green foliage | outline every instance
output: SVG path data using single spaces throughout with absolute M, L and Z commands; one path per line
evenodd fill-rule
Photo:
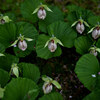
M 10 71 L 12 63 L 13 64 L 14 63 L 18 63 L 19 62 L 19 58 L 18 58 L 15 56 L 9 54 L 5 54 L 5 56 L 4 57 L 0 57 L 0 68 L 1 68 L 7 71 Z
M 50 36 L 54 35 L 56 37 L 61 41 L 64 46 L 64 47 L 68 47 L 69 48 L 73 47 L 74 43 L 74 41 L 77 36 L 76 32 L 72 29 L 68 23 L 63 22 L 59 21 L 60 22 L 56 22 L 48 26 L 48 32 Z
M 4 44 L 3 46 L 0 42 L 0 53 L 3 53 L 5 50 Z
M 22 16 L 31 22 L 33 22 L 33 23 L 37 21 L 38 19 L 36 14 L 32 15 L 34 14 L 32 14 L 35 9 L 40 5 L 40 1 L 38 0 L 24 0 L 26 1 L 22 3 L 21 6 L 21 10 Z
M 0 25 L 0 41 L 7 49 L 11 44 L 14 40 L 15 40 L 16 36 L 17 29 L 15 24 L 13 23 L 7 23 L 3 25 Z
M 28 63 L 21 63 L 18 65 L 21 69 L 22 68 L 23 73 L 23 77 L 31 79 L 36 82 L 38 82 L 38 81 L 40 77 L 40 73 L 39 69 L 36 65 Z
M 50 93 L 52 94 L 45 95 L 38 100 L 52 100 L 50 99 L 55 100 L 63 100 L 62 96 L 58 93 L 54 92 L 56 93 Z
M 39 92 L 38 91 L 38 87 L 35 83 L 35 82 L 32 81 L 32 80 L 24 78 L 16 78 L 18 79 L 13 79 L 6 87 L 6 89 L 4 93 L 4 98 L 1 100 L 20 100 L 18 99 L 23 100 L 28 100 L 30 97 L 30 100 L 35 100 L 35 99 L 37 96 Z
M 78 6 L 74 5 L 72 5 L 68 6 L 68 8 L 69 12 L 67 18 L 71 25 L 72 24 L 77 20 L 80 19 L 81 16 L 83 20 L 87 22 L 88 18 L 94 15 L 90 10 L 87 10 Z
M 58 8 L 55 4 L 56 4 L 57 0 L 49 0 L 55 3 L 50 5 L 46 5 L 46 4 L 45 0 L 22 0 L 24 1 L 16 0 L 14 4 L 14 0 L 6 0 L 7 6 L 0 4 L 1 8 L 0 9 L 0 13 L 7 12 L 0 15 L 0 99 L 5 100 L 64 100 L 60 93 L 54 92 L 58 89 L 62 89 L 60 92 L 64 93 L 68 93 L 68 90 L 62 90 L 64 86 L 60 87 L 64 83 L 59 84 L 58 81 L 63 80 L 62 76 L 67 76 L 62 71 L 62 65 L 66 66 L 65 71 L 69 72 L 73 75 L 73 71 L 68 68 L 69 64 L 69 58 L 66 59 L 66 57 L 70 57 L 72 62 L 71 67 L 75 64 L 75 61 L 79 58 L 78 63 L 77 61 L 75 71 L 80 81 L 84 86 L 92 92 L 86 97 L 82 100 L 99 100 L 100 88 L 100 67 L 99 63 L 100 57 L 99 53 L 97 58 L 93 55 L 89 54 L 89 48 L 97 50 L 93 52 L 100 53 L 100 39 L 96 40 L 93 40 L 91 34 L 87 36 L 87 33 L 91 33 L 96 27 L 99 35 L 100 35 L 100 16 L 95 15 L 89 10 L 80 7 L 75 5 L 70 5 L 66 7 L 62 7 L 62 10 Z M 46 82 L 47 89 L 51 88 L 50 90 L 46 90 L 49 94 L 49 92 L 53 88 L 49 86 L 52 85 L 56 87 L 51 94 L 43 95 L 43 80 L 45 84 Z M 44 72 L 49 73 L 50 77 L 44 76 L 40 75 L 40 72 Z M 69 88 L 69 82 L 73 82 L 74 77 L 70 77 L 72 81 L 68 80 L 67 88 Z M 81 35 L 77 33 L 78 29 L 85 31 Z M 44 19 L 39 18 L 38 12 L 41 8 L 40 17 L 43 15 Z M 68 48 L 72 48 L 73 52 L 72 54 L 69 54 Z M 98 0 L 91 0 L 86 2 L 94 3 Z M 61 1 L 61 6 L 63 3 L 68 4 L 66 0 Z M 79 4 L 83 2 L 83 0 L 79 0 Z M 26 44 L 26 50 L 24 51 L 23 49 Z M 42 13 L 44 9 L 47 13 Z M 80 27 L 82 23 L 85 27 Z M 19 42 L 22 42 L 21 46 L 19 46 Z M 73 27 L 77 25 L 79 23 L 77 28 Z M 74 55 L 74 46 L 76 51 Z M 11 8 L 12 12 L 8 12 Z M 76 54 L 77 51 L 80 55 Z M 74 2 L 74 0 L 69 1 L 72 2 Z M 51 76 L 55 76 L 52 79 Z M 14 8 L 19 8 L 17 10 Z M 79 57 L 82 55 L 81 59 Z M 66 84 L 65 79 L 64 84 Z M 51 50 L 55 49 L 55 51 Z M 71 55 L 73 56 L 71 59 Z M 24 45 L 23 40 L 25 43 Z M 67 94 L 67 96 L 66 97 L 70 94 Z M 58 71 L 56 71 L 59 70 L 59 74 Z M 57 81 L 56 80 L 57 77 Z
M 86 36 L 80 36 L 82 37 L 78 37 L 75 41 L 75 45 L 74 43 L 76 50 L 76 52 L 82 55 L 89 52 L 89 49 L 92 45 L 92 41 Z
M 6 85 L 10 77 L 9 76 L 8 72 L 7 72 L 2 69 L 0 69 L 0 86 L 3 87 Z
M 88 18 L 88 21 L 90 25 L 94 26 L 99 24 L 100 22 L 100 16 L 92 16 Z
M 83 100 L 100 100 L 100 90 L 96 90 L 94 91 L 84 98 Z
M 92 90 L 90 91 L 94 90 L 97 84 L 96 84 L 98 77 L 98 73 L 100 69 L 99 64 L 99 63 L 96 57 L 90 54 L 85 54 L 87 55 L 83 55 L 79 60 L 76 65 L 75 71 L 79 79 L 84 85 L 86 87 L 90 90 Z

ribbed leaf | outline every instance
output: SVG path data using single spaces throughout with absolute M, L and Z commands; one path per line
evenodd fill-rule
M 89 52 L 89 49 L 92 45 L 92 41 L 86 36 L 82 36 L 80 37 L 75 40 L 75 45 L 74 43 L 76 50 L 76 52 L 82 55 Z
M 6 23 L 8 24 L 0 25 L 0 43 L 2 43 L 6 48 L 10 46 L 14 41 L 16 37 L 16 33 L 17 29 L 16 30 L 16 25 L 12 23 Z
M 13 64 L 14 63 L 18 63 L 19 61 L 19 59 L 15 56 L 9 54 L 5 54 L 5 56 L 4 57 L 0 57 L 0 68 L 4 69 L 5 70 L 10 71 L 12 63 Z
M 24 77 L 34 80 L 32 81 L 38 82 L 38 81 L 40 77 L 40 73 L 39 69 L 36 65 L 28 63 L 20 63 L 18 66 L 22 68 L 23 72 L 23 77 Z
M 69 48 L 73 47 L 75 38 L 77 37 L 77 33 L 73 30 L 72 29 L 70 25 L 64 22 L 58 21 L 60 22 L 56 22 L 50 25 L 49 24 L 48 31 L 49 35 L 52 36 L 52 34 L 61 41 L 64 46 Z
M 30 100 L 28 99 L 32 100 L 36 100 L 35 99 L 38 95 L 38 86 L 31 80 L 24 78 L 16 78 L 18 79 L 13 79 L 6 87 L 6 89 L 4 93 L 4 98 L 1 100 Z
M 38 19 L 37 14 L 32 14 L 33 12 L 40 4 L 39 0 L 25 0 L 21 5 L 21 12 L 24 18 L 28 20 L 29 21 L 33 22 L 33 23 L 37 21 Z
M 94 55 L 88 54 L 84 55 L 79 59 L 79 60 L 76 65 L 75 71 L 79 79 L 84 85 L 86 87 L 90 90 L 91 90 L 95 89 L 97 78 L 98 80 L 98 73 L 100 69 L 98 60 L 97 59 Z
M 7 72 L 2 69 L 0 69 L 0 83 L 1 87 L 4 87 L 8 81 L 10 77 L 9 76 L 8 72 Z
M 100 24 L 100 16 L 92 16 L 88 18 L 88 20 L 89 24 L 93 26 L 98 25 L 99 22 Z
M 52 94 L 45 95 L 38 100 L 63 100 L 63 96 L 62 98 L 61 94 L 54 92 L 56 93 L 50 93 Z
M 100 90 L 96 90 L 94 91 L 84 98 L 83 100 L 100 100 Z
M 0 53 L 3 53 L 5 50 L 4 44 L 3 46 L 0 42 Z

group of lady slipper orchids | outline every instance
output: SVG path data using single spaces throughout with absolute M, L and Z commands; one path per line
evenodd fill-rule
M 11 75 L 16 75 L 14 76 L 19 77 L 19 69 L 17 65 L 18 64 L 13 63 L 11 67 L 10 74 Z
M 53 84 L 54 85 L 59 89 L 61 89 L 61 86 L 58 82 L 47 76 L 42 76 L 42 79 L 44 82 L 43 88 L 44 94 L 47 94 L 51 92 L 53 88 Z
M 97 56 L 99 51 L 100 54 L 100 48 L 98 48 L 95 46 L 94 46 L 89 49 L 90 53 L 91 54 L 95 56 Z
M 46 43 L 44 47 L 47 47 L 48 45 L 48 50 L 49 48 L 50 52 L 55 52 L 57 48 L 57 43 L 58 43 L 63 46 L 62 42 L 58 39 L 56 37 L 52 36 Z
M 0 24 L 10 23 L 8 22 L 13 21 L 7 16 L 3 16 L 1 13 L 0 18 Z
M 88 33 L 91 33 L 92 31 L 92 36 L 95 40 L 96 39 L 100 37 L 100 23 L 98 21 L 98 25 L 97 25 L 91 29 Z
M 49 8 L 48 7 L 47 5 L 43 5 L 42 2 L 34 11 L 32 14 L 38 13 L 37 14 L 38 18 L 44 20 L 46 17 L 46 10 L 51 12 L 53 11 Z
M 74 26 L 76 25 L 76 29 L 78 33 L 82 34 L 84 32 L 85 29 L 85 26 L 84 25 L 86 25 L 87 27 L 89 27 L 88 23 L 86 21 L 84 21 L 81 16 L 80 19 L 78 21 L 76 21 L 71 25 L 72 28 Z M 77 25 L 76 24 L 77 24 Z
M 16 47 L 17 42 L 18 43 L 18 47 L 20 50 L 25 51 L 27 49 L 27 44 L 26 41 L 33 41 L 33 39 L 30 38 L 27 38 L 21 35 L 21 33 L 17 40 L 15 40 L 15 42 L 11 46 L 13 46 Z M 25 40 L 27 40 L 25 41 Z

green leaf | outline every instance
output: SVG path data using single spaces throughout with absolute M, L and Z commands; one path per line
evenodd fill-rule
M 16 79 L 11 80 L 10 84 L 9 82 L 8 85 L 7 84 L 6 89 L 4 93 L 4 98 L 1 100 L 28 100 L 30 96 L 30 100 L 35 100 L 35 99 L 38 95 L 39 91 L 38 93 L 38 87 L 32 80 L 24 78 L 18 78 Z M 35 91 L 31 93 L 30 92 L 30 91 Z
M 23 17 L 29 21 L 34 23 L 38 21 L 38 19 L 37 14 L 32 14 L 35 9 L 40 5 L 40 1 L 38 0 L 25 0 L 21 5 L 21 12 Z
M 63 96 L 62 98 L 61 94 L 54 92 L 56 93 L 52 93 L 42 96 L 44 97 L 39 98 L 39 100 L 63 100 Z
M 74 43 L 76 50 L 76 52 L 82 55 L 89 52 L 89 48 L 91 47 L 92 43 L 92 41 L 86 36 L 82 36 L 80 37 L 75 40 L 75 45 Z
M 53 79 L 45 75 L 43 75 L 42 78 L 42 80 L 49 83 L 49 82 L 53 81 Z
M 4 90 L 6 89 L 0 88 L 0 99 L 3 98 L 4 94 Z
M 1 68 L 9 72 L 11 68 L 11 65 L 14 63 L 18 63 L 19 61 L 19 59 L 15 56 L 9 54 L 5 54 L 5 56 L 4 57 L 0 57 L 0 68 Z
M 44 8 L 48 11 L 53 12 L 47 5 L 43 5 Z
M 41 35 L 39 35 L 36 45 L 36 49 L 37 55 L 38 57 L 46 59 L 58 56 L 60 56 L 62 51 L 61 52 L 61 48 L 58 46 L 55 52 L 53 52 L 53 53 L 49 51 L 48 47 L 45 47 L 44 49 L 44 47 L 46 43 L 50 38 L 50 37 L 43 34 Z
M 88 18 L 88 20 L 89 24 L 93 26 L 98 25 L 98 21 L 100 24 L 100 16 L 92 16 Z
M 83 100 L 100 100 L 100 90 L 96 90 L 94 91 L 85 97 Z
M 19 74 L 18 67 L 14 67 L 13 70 L 13 74 L 17 77 L 19 77 Z
M 10 45 L 13 46 L 17 44 L 18 40 L 14 40 L 16 41 L 12 44 Z
M 59 89 L 61 89 L 61 86 L 57 81 L 53 80 L 52 83 L 54 85 Z
M 63 13 L 60 11 L 58 7 L 52 6 L 49 8 L 54 12 L 46 12 L 47 14 L 46 18 L 43 20 L 39 20 L 39 27 L 40 31 L 47 33 L 47 29 L 48 25 L 49 25 L 57 21 L 63 21 L 64 19 Z
M 100 48 L 96 48 L 96 51 L 100 53 Z
M 16 40 L 17 34 L 16 35 L 17 30 L 16 25 L 12 23 L 7 23 L 3 25 L 0 25 L 0 43 L 2 43 L 5 47 L 6 48 L 7 48 Z
M 96 82 L 98 78 L 98 73 L 100 69 L 98 60 L 97 59 L 94 55 L 88 54 L 84 55 L 79 59 L 79 60 L 76 65 L 75 71 L 79 79 L 84 85 L 86 87 L 90 90 L 91 90 L 91 91 L 95 89 L 96 85 Z
M 6 56 L 4 54 L 0 53 L 0 57 L 2 56 Z
M 9 74 L 7 73 L 9 72 L 7 72 L 2 69 L 0 69 L 0 83 L 1 87 L 4 87 L 7 83 L 10 78 Z
M 48 40 L 45 45 L 44 48 L 47 47 L 50 41 L 51 40 Z
M 67 18 L 67 19 L 72 26 L 73 22 L 74 22 L 80 19 L 81 16 L 82 18 L 85 22 L 88 22 L 88 18 L 92 16 L 94 16 L 93 12 L 89 10 L 85 9 L 75 5 L 70 5 L 68 6 L 69 12 Z
M 39 7 L 35 9 L 32 14 L 34 14 L 38 12 L 39 8 Z
M 40 73 L 39 69 L 36 65 L 28 63 L 21 63 L 18 65 L 21 69 L 22 67 L 23 73 L 23 77 L 31 79 L 36 82 L 38 82 L 38 81 L 40 77 Z
M 6 50 L 5 49 L 4 45 L 0 43 L 0 53 L 2 53 Z
M 30 38 L 25 38 L 25 40 L 29 41 L 29 42 L 34 40 Z
M 94 26 L 93 29 L 92 27 L 88 33 L 91 33 L 95 28 Z
M 64 22 L 58 21 L 60 22 L 56 22 L 48 26 L 48 32 L 51 37 L 53 33 L 55 37 L 60 40 L 64 47 L 68 47 L 69 48 L 73 47 L 75 38 L 77 37 L 77 33 L 72 29 L 70 25 Z
M 70 26 L 72 27 L 76 25 L 78 21 L 76 21 Z
M 86 26 L 89 27 L 90 27 L 88 23 L 85 21 L 83 21 Z

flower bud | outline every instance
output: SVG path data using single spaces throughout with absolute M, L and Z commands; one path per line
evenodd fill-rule
M 53 88 L 52 84 L 47 82 L 45 82 L 43 86 L 43 90 L 45 94 L 47 94 L 51 92 Z
M 80 22 L 76 25 L 76 29 L 78 33 L 82 34 L 85 29 L 84 24 Z
M 98 54 L 98 52 L 94 49 L 90 51 L 90 55 L 91 54 L 95 56 L 99 55 Z
M 57 44 L 54 43 L 54 40 L 53 40 L 51 41 L 50 41 L 48 45 L 48 49 L 52 52 L 56 52 L 55 51 L 57 48 Z
M 22 49 L 20 50 L 25 51 L 27 48 L 27 44 L 25 40 L 21 41 L 19 41 L 18 45 L 19 49 Z
M 37 16 L 38 14 L 38 18 L 44 20 L 46 17 L 46 12 L 44 8 L 40 8 L 38 11 Z
M 94 29 L 92 33 L 92 37 L 95 39 L 97 39 L 100 35 L 100 28 L 99 30 L 95 29 Z

